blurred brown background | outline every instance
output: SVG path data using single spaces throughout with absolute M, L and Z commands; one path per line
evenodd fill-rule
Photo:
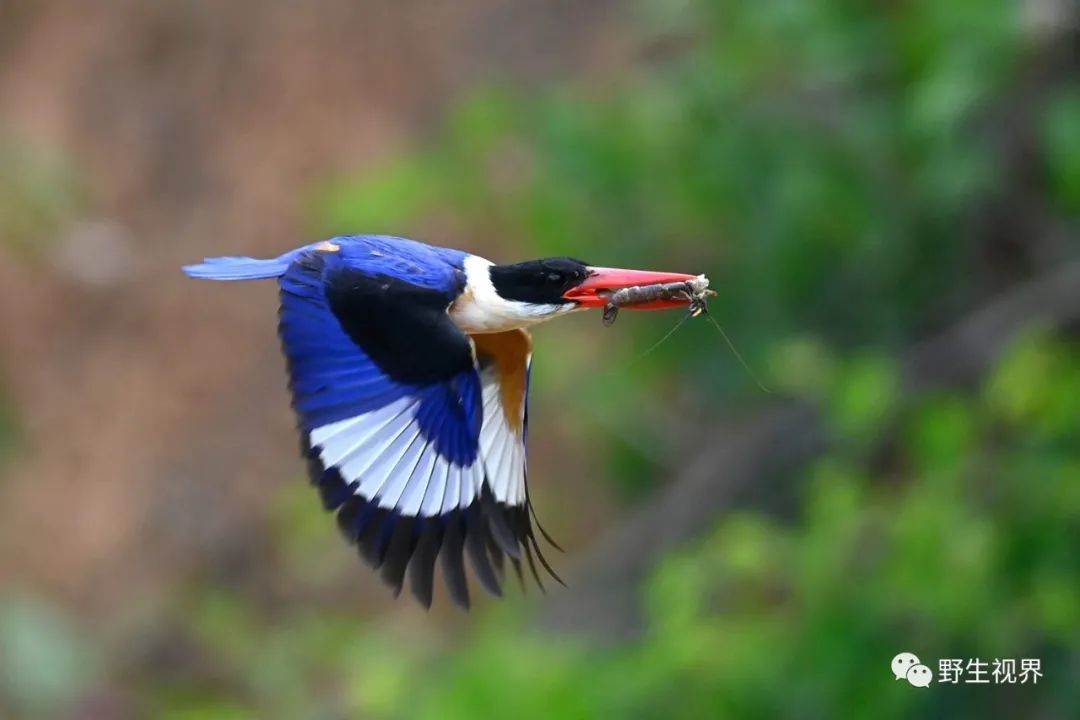
M 0 23 L 0 129 L 8 143 L 63 152 L 80 166 L 85 181 L 61 236 L 32 238 L 29 266 L 0 255 L 3 373 L 25 436 L 25 451 L 3 472 L 24 481 L 0 483 L 0 574 L 65 598 L 93 617 L 108 618 L 123 606 L 118 596 L 168 591 L 170 581 L 193 571 L 232 574 L 259 562 L 260 536 L 273 486 L 297 480 L 296 440 L 277 354 L 275 292 L 270 285 L 196 289 L 177 272 L 180 265 L 213 254 L 271 255 L 314 239 L 305 213 L 313 183 L 337 172 L 369 167 L 423 140 L 455 94 L 472 82 L 497 76 L 525 85 L 551 75 L 602 71 L 624 48 L 604 3 L 413 2 L 391 11 L 389 5 L 341 1 L 310 4 L 287 2 L 213 2 L 6 3 Z M 432 228 L 430 239 L 483 251 L 474 241 Z

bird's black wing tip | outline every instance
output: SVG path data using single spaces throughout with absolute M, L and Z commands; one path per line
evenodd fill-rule
M 374 569 L 397 597 L 408 583 L 412 595 L 420 606 L 429 609 L 433 606 L 435 566 L 441 565 L 444 584 L 451 602 L 466 611 L 472 607 L 465 556 L 477 581 L 491 596 L 503 598 L 504 563 L 508 557 L 522 588 L 526 590 L 522 565 L 527 564 L 538 587 L 546 593 L 539 568 L 561 585 L 566 586 L 541 551 L 532 520 L 533 511 L 529 505 L 509 505 L 496 501 L 486 484 L 478 497 L 468 507 L 432 517 L 405 516 L 396 511 L 383 507 L 356 493 L 358 482 L 347 483 L 335 467 L 325 468 L 307 436 L 302 434 L 301 451 L 307 462 L 310 480 L 319 491 L 324 507 L 336 513 L 336 522 L 347 541 L 357 546 L 358 554 Z M 559 549 L 541 528 L 541 535 Z

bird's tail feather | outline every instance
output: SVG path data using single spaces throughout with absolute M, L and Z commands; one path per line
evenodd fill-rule
M 203 263 L 184 266 L 183 271 L 192 278 L 225 281 L 263 279 L 278 277 L 284 274 L 294 258 L 295 252 L 290 252 L 276 258 L 268 259 L 259 259 L 247 257 L 224 257 L 206 258 Z

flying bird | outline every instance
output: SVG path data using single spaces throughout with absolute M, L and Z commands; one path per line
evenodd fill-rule
M 580 310 L 605 307 L 612 293 L 628 287 L 693 280 L 693 275 L 596 267 L 565 256 L 501 265 L 470 253 L 391 236 L 361 235 L 335 238 L 292 250 L 275 258 L 217 257 L 183 268 L 189 277 L 219 281 L 276 279 L 280 287 L 279 330 L 304 457 L 326 510 L 335 512 L 341 530 L 398 595 L 408 572 L 410 589 L 422 606 L 431 607 L 435 564 L 440 562 L 449 595 L 460 607 L 470 606 L 465 555 L 483 588 L 500 596 L 505 555 L 521 579 L 523 561 L 540 584 L 534 557 L 556 579 L 537 542 L 527 480 L 528 397 L 532 346 L 529 326 Z M 641 310 L 686 306 L 685 301 L 663 299 L 635 306 Z

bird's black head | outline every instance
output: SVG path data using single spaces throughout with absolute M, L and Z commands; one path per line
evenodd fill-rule
M 567 292 L 583 283 L 592 273 L 591 268 L 581 261 L 565 257 L 559 257 L 528 261 L 515 264 L 491 266 L 490 271 L 491 282 L 499 296 L 504 299 L 537 305 L 557 305 L 575 302 L 565 297 Z
M 496 309 L 491 311 L 502 319 L 520 316 L 531 322 L 538 322 L 571 310 L 606 307 L 614 292 L 630 287 L 693 281 L 697 276 L 673 273 L 592 266 L 573 258 L 557 257 L 506 265 L 492 265 L 487 268 L 491 282 L 486 295 L 482 293 L 477 296 L 483 303 Z M 630 305 L 636 309 L 658 309 L 686 305 L 686 299 L 672 299 Z

